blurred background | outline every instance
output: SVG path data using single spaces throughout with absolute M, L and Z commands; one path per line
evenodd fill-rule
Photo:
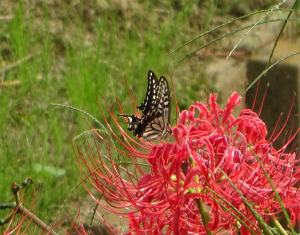
M 271 52 L 282 26 L 282 21 L 255 26 L 248 34 L 250 27 L 207 46 L 198 51 L 197 49 L 222 36 L 263 20 L 285 19 L 289 12 L 284 10 L 270 13 L 265 11 L 237 20 L 190 43 L 176 52 L 170 53 L 192 39 L 213 28 L 247 14 L 272 8 L 280 2 L 273 0 L 252 0 L 248 1 L 228 0 L 221 1 L 211 0 L 204 1 L 186 0 L 155 1 L 93 0 L 89 1 L 71 0 L 54 0 L 22 1 L 0 0 L 0 182 L 0 203 L 8 203 L 11 198 L 10 185 L 14 182 L 20 183 L 26 177 L 31 176 L 37 189 L 42 185 L 38 198 L 36 214 L 47 223 L 54 222 L 67 211 L 77 213 L 79 205 L 83 220 L 86 224 L 91 220 L 93 203 L 82 186 L 76 187 L 80 182 L 77 171 L 76 161 L 71 142 L 72 138 L 90 129 L 84 115 L 73 110 L 49 105 L 55 103 L 69 105 L 85 111 L 103 122 L 98 106 L 96 96 L 103 108 L 102 95 L 110 106 L 118 111 L 116 97 L 118 97 L 126 113 L 132 113 L 126 86 L 126 79 L 138 102 L 142 103 L 146 90 L 148 69 L 153 70 L 158 77 L 165 76 L 171 85 L 172 77 L 180 111 L 186 109 L 196 101 L 205 101 L 210 93 L 218 93 L 218 103 L 223 106 L 233 91 L 237 91 L 241 96 L 249 84 L 265 69 Z M 294 91 L 298 89 L 299 71 L 299 61 L 292 57 L 286 63 L 285 67 L 278 68 L 282 73 L 270 94 L 275 94 L 282 102 L 281 107 L 277 99 L 271 98 L 275 106 L 268 114 L 269 118 L 276 121 L 282 109 L 290 107 Z M 298 22 L 294 21 L 288 24 L 284 34 L 278 44 L 273 59 L 275 61 L 300 50 Z M 175 101 L 172 88 L 172 109 L 171 126 L 176 125 Z M 251 108 L 256 88 L 249 90 L 249 102 L 245 104 Z M 289 1 L 279 8 L 292 8 L 293 1 Z M 81 147 L 86 138 L 76 139 L 76 144 Z M 290 84 L 290 88 L 279 94 L 284 84 Z M 4 217 L 7 212 L 0 210 L 0 218 Z M 270 82 L 280 72 L 271 74 Z M 235 51 L 226 59 L 230 52 L 237 44 Z M 266 85 L 262 84 L 260 93 L 264 92 Z M 298 114 L 298 98 L 294 108 Z M 271 107 L 266 100 L 264 108 Z M 89 120 L 92 125 L 97 125 L 93 120 Z M 121 121 L 125 130 L 127 124 Z M 187 57 L 193 51 L 197 52 Z

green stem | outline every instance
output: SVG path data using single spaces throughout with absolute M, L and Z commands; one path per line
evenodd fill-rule
M 213 231 L 207 230 L 207 226 L 210 221 L 209 215 L 208 214 L 207 209 L 205 205 L 202 200 L 203 199 L 197 199 L 196 202 L 198 206 L 201 216 L 202 220 L 206 230 L 207 234 L 212 235 L 214 235 L 214 232 Z
M 207 230 L 207 226 L 210 221 L 209 215 L 208 214 L 207 209 L 205 205 L 202 200 L 203 199 L 197 199 L 195 200 L 198 206 L 202 220 L 206 230 L 207 234 L 212 235 L 214 235 L 214 232 L 209 230 Z M 189 157 L 189 162 L 190 160 L 191 165 L 193 168 L 196 167 L 192 157 Z M 195 182 L 198 183 L 199 183 L 199 177 L 197 174 L 195 177 Z M 196 191 L 198 192 L 196 193 L 200 193 L 201 191 L 200 187 L 197 187 Z
M 278 228 L 278 229 L 280 233 L 280 234 L 284 235 L 288 235 L 288 234 L 285 229 L 284 229 L 276 218 L 272 216 L 270 216 L 270 219 L 276 228 Z

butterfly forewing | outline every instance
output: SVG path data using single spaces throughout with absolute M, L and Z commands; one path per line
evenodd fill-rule
M 141 105 L 137 107 L 138 109 L 142 110 L 143 114 L 143 115 L 147 115 L 148 113 L 153 111 L 156 109 L 157 105 L 157 98 L 159 87 L 158 80 L 155 74 L 150 70 L 149 69 L 148 76 L 147 90 L 146 95 L 144 101 Z

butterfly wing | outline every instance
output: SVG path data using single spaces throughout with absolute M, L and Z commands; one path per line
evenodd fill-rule
M 156 109 L 157 105 L 157 98 L 159 90 L 159 85 L 158 80 L 155 74 L 150 70 L 149 69 L 148 76 L 147 91 L 145 96 L 144 101 L 141 105 L 136 108 L 140 109 L 143 113 L 143 115 L 147 115 L 148 113 L 152 112 Z
M 161 77 L 159 81 L 159 87 L 158 104 L 157 110 L 160 111 L 163 117 L 164 121 L 167 125 L 167 127 L 166 127 L 167 129 L 170 122 L 171 106 L 170 92 L 167 80 L 163 77 Z
M 157 139 L 162 139 L 166 137 L 170 132 L 168 130 L 168 125 L 165 123 L 164 118 L 159 112 L 155 112 L 151 117 L 151 120 L 146 123 L 142 136 L 144 140 L 145 141 L 149 141 Z
M 161 77 L 159 81 L 159 88 L 157 100 L 157 107 L 155 111 L 150 114 L 149 122 L 147 120 L 146 125 L 142 136 L 145 141 L 148 141 L 156 139 L 162 139 L 166 137 L 172 132 L 168 128 L 170 122 L 171 104 L 170 96 L 170 92 L 167 80 L 163 77 Z
M 144 141 L 149 141 L 157 139 L 162 139 L 168 136 L 172 131 L 168 129 L 170 121 L 171 106 L 170 93 L 169 87 L 166 78 L 162 77 L 158 81 L 154 73 L 149 69 L 148 76 L 148 83 L 146 96 L 143 103 L 137 108 L 143 111 L 143 115 L 140 119 L 134 115 L 119 114 L 119 116 L 127 117 L 128 130 L 133 131 L 133 134 L 138 137 L 143 137 Z

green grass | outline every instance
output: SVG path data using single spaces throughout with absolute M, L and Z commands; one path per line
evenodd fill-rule
M 176 1 L 134 3 L 128 7 L 111 5 L 107 7 L 85 3 L 67 4 L 58 1 L 55 5 L 48 5 L 42 1 L 28 4 L 20 1 L 12 6 L 13 19 L 0 25 L 0 40 L 1 51 L 7 50 L 7 57 L 2 53 L 0 60 L 2 68 L 31 54 L 34 59 L 20 64 L 16 69 L 5 72 L 4 81 L 20 80 L 20 85 L 0 86 L 0 131 L 1 135 L 0 148 L 0 203 L 9 203 L 11 199 L 10 186 L 13 182 L 21 183 L 24 178 L 29 176 L 33 179 L 36 188 L 43 184 L 39 194 L 37 206 L 37 215 L 46 222 L 55 220 L 59 208 L 80 180 L 77 173 L 76 162 L 71 143 L 71 138 L 89 129 L 83 115 L 68 109 L 51 106 L 50 103 L 68 104 L 85 111 L 103 122 L 96 100 L 96 95 L 102 104 L 102 95 L 117 109 L 115 98 L 119 97 L 126 112 L 131 113 L 127 95 L 125 80 L 126 75 L 130 87 L 136 95 L 138 101 L 142 101 L 146 90 L 146 80 L 148 69 L 153 70 L 157 76 L 173 77 L 176 91 L 180 96 L 179 107 L 186 108 L 193 102 L 204 99 L 197 92 L 205 87 L 207 94 L 212 88 L 207 86 L 206 75 L 200 72 L 205 63 L 188 59 L 181 63 L 174 65 L 175 60 L 186 54 L 191 48 L 184 49 L 175 55 L 166 56 L 170 51 L 209 28 L 216 9 L 211 5 L 201 12 L 201 7 L 206 7 L 195 1 L 184 1 L 180 4 Z M 87 196 L 82 186 L 73 194 L 73 200 Z M 6 215 L 8 211 L 0 211 L 0 219 Z M 173 119 L 175 118 L 175 102 L 173 102 Z M 80 145 L 84 142 L 84 138 L 75 142 Z M 10 12 L 3 9 L 3 14 Z
M 75 165 L 76 161 L 71 144 L 71 138 L 89 128 L 82 115 L 71 110 L 50 106 L 50 103 L 57 103 L 68 104 L 84 110 L 100 120 L 101 116 L 95 96 L 103 96 L 116 107 L 115 97 L 119 97 L 126 111 L 130 112 L 125 81 L 125 75 L 129 84 L 138 98 L 142 101 L 146 88 L 146 79 L 148 70 L 152 68 L 158 76 L 163 75 L 168 76 L 172 68 L 173 58 L 165 56 L 175 44 L 179 45 L 189 38 L 180 28 L 185 27 L 188 15 L 181 16 L 176 19 L 171 11 L 171 6 L 166 4 L 167 9 L 162 8 L 162 12 L 149 2 L 138 6 L 138 14 L 133 16 L 125 11 L 120 13 L 116 10 L 107 9 L 98 13 L 91 19 L 85 19 L 84 4 L 72 7 L 62 3 L 54 8 L 44 5 L 29 6 L 24 4 L 16 4 L 14 9 L 13 18 L 2 29 L 2 44 L 7 44 L 12 56 L 10 60 L 2 62 L 9 64 L 25 57 L 29 54 L 33 55 L 33 59 L 27 62 L 22 63 L 15 69 L 5 73 L 5 81 L 19 80 L 21 84 L 1 87 L 0 124 L 1 139 L 0 148 L 1 165 L 0 202 L 6 203 L 10 201 L 10 185 L 14 182 L 20 183 L 25 177 L 30 176 L 35 183 L 36 189 L 42 182 L 43 186 L 38 197 L 38 210 L 37 215 L 46 222 L 53 219 L 59 208 L 76 184 L 80 182 Z M 79 196 L 84 196 L 84 190 L 81 186 L 76 192 L 75 198 Z M 0 217 L 4 217 L 7 212 L 1 211 Z M 77 143 L 81 145 L 85 139 L 80 139 Z M 146 17 L 145 12 L 151 17 Z

